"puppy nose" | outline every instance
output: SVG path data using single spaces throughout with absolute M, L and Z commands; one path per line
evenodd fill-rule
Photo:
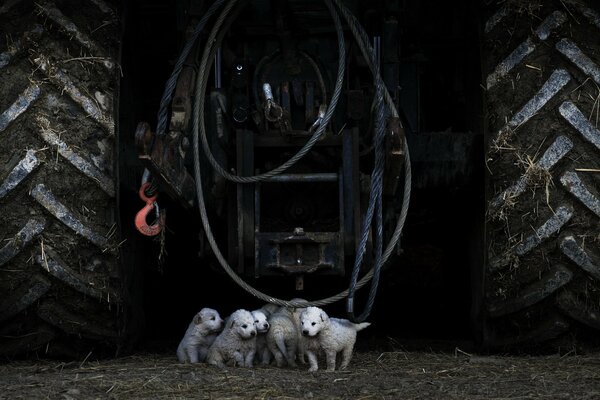
M 267 323 L 264 324 L 264 329 L 268 329 L 269 328 L 269 324 Z
M 303 335 L 307 336 L 309 333 L 309 331 L 308 330 L 304 330 L 302 331 Z
M 256 336 L 256 331 L 252 331 L 251 334 L 252 336 Z

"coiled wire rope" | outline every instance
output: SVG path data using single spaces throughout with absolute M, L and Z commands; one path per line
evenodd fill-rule
M 302 148 L 292 157 L 277 168 L 256 176 L 243 177 L 226 172 L 213 157 L 207 140 L 204 122 L 204 101 L 210 66 L 224 36 L 224 32 L 219 30 L 239 0 L 229 0 L 216 22 L 207 40 L 199 70 L 204 73 L 197 78 L 193 111 L 193 150 L 194 171 L 198 204 L 204 230 L 210 245 L 218 261 L 227 274 L 244 290 L 263 301 L 287 307 L 323 306 L 347 298 L 347 310 L 351 319 L 355 321 L 361 321 L 367 318 L 373 306 L 381 269 L 390 256 L 398 242 L 406 219 L 410 197 L 411 175 L 409 152 L 404 142 L 405 161 L 404 168 L 405 172 L 403 197 L 401 211 L 391 238 L 383 252 L 382 192 L 385 128 L 385 103 L 391 116 L 398 118 L 398 113 L 392 99 L 381 78 L 367 34 L 347 8 L 338 0 L 324 0 L 334 22 L 338 40 L 339 61 L 338 66 L 338 75 L 331 101 L 321 125 Z M 345 45 L 342 28 L 337 8 L 347 22 L 374 77 L 375 87 L 374 109 L 376 113 L 374 143 L 376 158 L 371 180 L 371 191 L 366 215 L 362 225 L 360 240 L 349 289 L 330 297 L 308 302 L 282 300 L 268 295 L 254 288 L 247 283 L 228 265 L 215 240 L 208 218 L 202 185 L 202 177 L 200 167 L 200 143 L 213 168 L 221 175 L 227 179 L 237 183 L 253 183 L 263 181 L 284 171 L 293 165 L 308 152 L 321 137 L 335 110 L 341 91 L 344 73 Z M 366 249 L 366 243 L 374 214 L 375 216 L 375 265 L 359 280 L 357 280 Z M 182 65 L 207 21 L 225 1 L 216 0 L 199 23 L 194 33 L 184 48 L 176 65 Z M 373 278 L 365 311 L 358 317 L 354 316 L 353 305 L 354 293 L 368 282 Z M 181 67 L 178 71 L 174 70 L 165 90 L 159 113 L 159 128 L 160 128 L 163 105 L 169 102 L 174 88 L 169 92 L 171 80 L 176 83 Z

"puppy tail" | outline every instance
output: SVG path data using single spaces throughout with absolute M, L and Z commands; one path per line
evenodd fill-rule
M 372 324 L 368 322 L 362 322 L 364 323 L 354 324 L 354 326 L 357 332 L 362 330 L 366 328 Z
M 274 336 L 275 336 L 275 342 L 280 352 L 285 356 L 287 353 L 287 349 L 286 349 L 284 337 L 282 333 L 280 332 L 276 332 Z

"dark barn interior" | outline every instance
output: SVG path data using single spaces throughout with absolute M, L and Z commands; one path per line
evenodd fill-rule
M 404 114 L 414 173 L 411 204 L 399 254 L 394 255 L 385 268 L 373 313 L 369 319 L 374 325 L 364 333 L 365 343 L 428 346 L 433 342 L 474 341 L 477 335 L 476 307 L 472 302 L 483 263 L 482 235 L 483 229 L 483 143 L 482 139 L 478 29 L 478 9 L 466 3 L 412 2 L 399 1 L 392 6 L 399 23 L 400 104 Z M 166 234 L 160 239 L 147 239 L 138 235 L 128 243 L 130 262 L 140 262 L 143 267 L 134 284 L 143 290 L 143 319 L 137 322 L 144 324 L 142 347 L 172 348 L 180 338 L 192 315 L 205 305 L 217 308 L 224 316 L 241 306 L 251 310 L 262 304 L 245 292 L 223 273 L 209 249 L 205 258 L 200 258 L 200 219 L 195 208 L 191 214 L 166 195 L 162 194 L 158 202 L 168 215 Z M 137 121 L 145 120 L 154 123 L 162 90 L 179 50 L 185 17 L 172 1 L 133 1 L 128 7 L 122 60 L 125 76 L 121 90 L 121 150 L 129 156 L 120 158 L 121 184 L 120 201 L 124 232 L 133 233 L 132 227 L 126 225 L 140 206 L 136 192 L 142 169 L 132 149 L 133 132 Z M 293 278 L 280 279 L 264 277 L 249 281 L 267 293 L 282 298 L 302 297 L 310 300 L 331 295 L 347 288 L 347 278 L 320 276 L 306 276 L 303 291 L 296 291 Z M 387 9 L 384 1 L 355 4 L 369 35 L 380 34 L 377 21 Z M 345 304 L 340 302 L 326 308 L 333 315 L 344 316 Z M 358 307 L 363 307 L 368 289 L 359 290 Z
M 126 398 L 331 399 L 402 398 L 429 399 L 598 398 L 600 339 L 600 3 L 595 0 L 477 0 L 445 2 L 425 0 L 0 0 L 0 291 L 0 398 Z M 324 309 L 306 308 L 305 299 Z

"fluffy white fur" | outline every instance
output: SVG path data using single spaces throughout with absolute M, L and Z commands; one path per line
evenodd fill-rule
M 254 318 L 254 323 L 257 331 L 256 346 L 256 360 L 263 365 L 269 365 L 271 360 L 271 353 L 267 345 L 266 335 L 270 328 L 270 324 L 267 320 L 267 316 L 262 308 L 251 312 Z
M 195 315 L 177 349 L 177 356 L 180 363 L 196 363 L 205 361 L 208 349 L 214 341 L 218 332 L 223 329 L 223 321 L 216 310 L 208 308 L 203 308 L 200 312 Z
M 309 371 L 313 372 L 318 370 L 317 355 L 321 349 L 326 355 L 327 371 L 331 371 L 335 370 L 336 358 L 337 353 L 342 352 L 342 359 L 339 369 L 345 369 L 348 365 L 351 359 L 354 345 L 356 341 L 357 332 L 369 326 L 371 323 L 366 323 L 355 324 L 345 319 L 329 318 L 327 314 L 321 309 L 317 307 L 308 307 L 302 313 L 300 317 L 300 322 L 302 335 L 301 344 L 308 357 L 310 366 Z
M 246 310 L 241 309 L 236 311 L 228 318 L 224 330 L 219 334 L 210 348 L 209 348 L 206 361 L 210 364 L 215 365 L 221 368 L 225 367 L 228 362 L 233 362 L 234 366 L 252 367 L 256 349 L 256 338 L 257 332 L 252 314 Z
M 298 349 L 298 345 L 300 333 L 299 328 L 300 314 L 305 308 L 290 309 L 282 306 L 279 310 L 271 315 L 268 320 L 271 326 L 266 336 L 268 348 L 274 356 L 277 367 L 283 367 L 285 361 L 289 367 L 296 367 L 296 353 Z M 302 299 L 292 299 L 292 301 L 306 301 Z M 300 353 L 298 358 L 303 359 Z
M 268 318 L 269 317 L 280 309 L 280 307 L 274 304 L 270 303 L 267 303 L 262 307 L 260 309 L 267 317 Z

